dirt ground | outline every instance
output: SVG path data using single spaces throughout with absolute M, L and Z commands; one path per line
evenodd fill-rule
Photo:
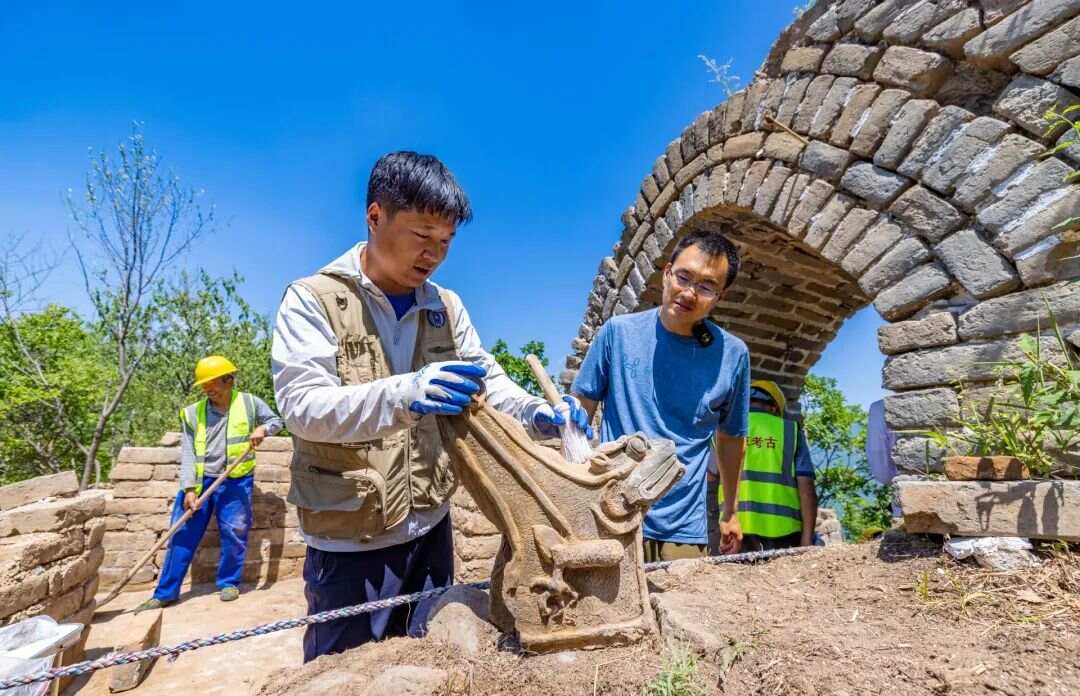
M 640 694 L 663 673 L 671 674 L 671 655 L 687 648 L 701 655 L 696 669 L 688 672 L 696 689 L 645 692 L 856 696 L 860 694 L 1080 694 L 1080 557 L 1057 553 L 1041 569 L 997 574 L 941 557 L 940 544 L 893 533 L 883 542 L 825 549 L 756 565 L 681 564 L 675 569 L 649 575 L 656 588 L 689 608 L 699 639 L 679 645 L 661 638 L 635 647 L 523 657 L 510 643 L 489 646 L 478 657 L 468 658 L 433 640 L 397 639 L 273 672 L 252 690 L 259 696 L 359 695 L 389 666 L 404 665 L 436 667 L 449 673 L 440 694 L 502 694 L 521 696 L 548 694 Z

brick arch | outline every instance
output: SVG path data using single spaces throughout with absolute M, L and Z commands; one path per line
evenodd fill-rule
M 696 120 L 660 154 L 622 218 L 622 236 L 600 265 L 562 382 L 569 385 L 598 327 L 611 316 L 654 306 L 659 300 L 659 274 L 676 240 L 695 227 L 722 227 L 741 249 L 746 269 L 713 317 L 750 345 L 754 374 L 774 378 L 794 397 L 807 373 L 846 318 L 870 302 L 889 323 L 878 336 L 886 360 L 881 383 L 896 394 L 887 398 L 887 416 L 894 429 L 925 428 L 945 421 L 959 407 L 955 381 L 987 382 L 992 378 L 986 362 L 1016 354 L 1016 334 L 1046 326 L 1045 296 L 1068 333 L 1080 343 L 1080 290 L 1064 281 L 1080 276 L 1079 245 L 1051 228 L 1061 220 L 1080 213 L 1080 184 L 1062 184 L 1080 158 L 1080 146 L 1050 158 L 1040 156 L 1053 142 L 1043 138 L 1045 109 L 1080 102 L 1080 3 L 1069 0 L 821 0 L 782 34 L 751 84 Z M 900 465 L 927 451 L 925 440 L 908 437 L 898 443 Z

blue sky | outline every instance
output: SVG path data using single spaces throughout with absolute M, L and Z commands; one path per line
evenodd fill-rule
M 273 313 L 286 283 L 319 268 L 361 237 L 365 178 L 376 157 L 389 150 L 412 149 L 436 154 L 451 167 L 472 199 L 476 221 L 463 229 L 435 280 L 460 292 L 486 344 L 503 337 L 515 348 L 533 338 L 543 340 L 559 368 L 578 326 L 597 263 L 618 238 L 620 217 L 658 153 L 698 115 L 724 98 L 696 55 L 733 60 L 732 71 L 747 83 L 792 14 L 793 1 L 716 0 L 705 3 L 604 2 L 531 4 L 474 2 L 346 4 L 218 3 L 49 2 L 9 4 L 0 18 L 0 235 L 21 235 L 62 250 L 70 227 L 61 193 L 81 185 L 89 149 L 111 148 L 128 134 L 131 121 L 143 122 L 146 138 L 187 183 L 205 189 L 222 223 L 214 236 L 201 242 L 184 264 L 220 274 L 236 270 L 246 278 L 244 292 L 258 311 Z M 839 378 L 850 398 L 865 404 L 881 394 L 876 314 L 869 309 L 848 322 L 814 371 Z M 47 298 L 80 306 L 80 289 L 71 272 L 59 272 L 46 291 Z

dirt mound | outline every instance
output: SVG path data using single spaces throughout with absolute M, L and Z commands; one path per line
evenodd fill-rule
M 649 575 L 663 637 L 629 648 L 524 657 L 505 640 L 471 659 L 434 640 L 397 639 L 317 660 L 298 670 L 282 670 L 269 676 L 255 691 L 259 696 L 364 694 L 387 686 L 382 676 L 393 665 L 444 670 L 439 694 L 618 694 L 665 693 L 796 694 L 803 695 L 888 693 L 892 696 L 911 694 L 1080 694 L 1080 558 L 1054 553 L 1042 569 L 996 575 L 941 557 L 940 545 L 893 533 L 884 542 L 831 548 L 764 564 L 715 566 L 688 562 Z

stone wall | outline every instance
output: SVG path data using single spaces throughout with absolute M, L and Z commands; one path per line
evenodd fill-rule
M 104 515 L 107 495 L 101 491 L 91 491 L 79 494 L 77 479 L 72 471 L 21 482 L 0 488 L 0 623 L 5 625 L 38 615 L 47 615 L 62 623 L 83 623 L 86 627 L 79 643 L 64 653 L 61 664 L 69 664 L 83 659 L 85 645 L 96 604 L 94 598 L 99 586 L 99 569 L 104 557 L 103 539 L 106 529 Z
M 1080 183 L 1064 184 L 1080 159 L 1080 145 L 1043 157 L 1060 137 L 1044 138 L 1044 111 L 1080 103 L 1080 4 L 1072 0 L 820 0 L 781 35 L 750 85 L 694 120 L 657 158 L 622 216 L 622 233 L 610 256 L 601 260 L 561 382 L 570 385 L 598 328 L 611 317 L 659 304 L 663 270 L 676 241 L 694 228 L 722 229 L 740 249 L 743 265 L 738 278 L 718 306 L 713 319 L 748 343 L 754 376 L 777 380 L 795 406 L 806 374 L 851 314 L 870 303 L 889 324 L 881 329 L 878 343 L 887 360 L 880 381 L 896 394 L 886 398 L 887 421 L 896 430 L 921 430 L 946 422 L 958 409 L 957 381 L 986 385 L 993 379 L 992 362 L 1017 356 L 1019 333 L 1042 331 L 1049 356 L 1061 359 L 1061 351 L 1048 335 L 1049 305 L 1069 337 L 1080 329 L 1080 292 L 1066 281 L 1080 276 L 1080 241 L 1053 226 L 1080 211 Z M 905 433 L 893 453 L 901 470 L 939 470 L 941 453 L 925 438 Z

